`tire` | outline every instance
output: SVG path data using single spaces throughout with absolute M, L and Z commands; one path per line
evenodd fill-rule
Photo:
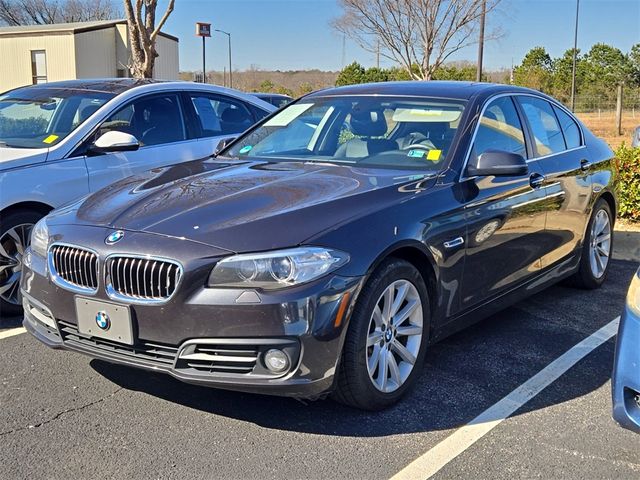
M 386 408 L 397 402 L 415 383 L 420 374 L 429 338 L 430 308 L 426 285 L 419 271 L 406 260 L 391 258 L 384 261 L 373 273 L 361 291 L 349 324 L 339 368 L 334 398 L 341 403 L 360 409 L 375 411 Z M 399 300 L 403 291 L 405 296 L 392 315 L 386 315 L 393 321 L 384 323 L 387 302 L 393 307 L 394 302 L 387 299 Z M 399 313 L 408 313 L 406 319 L 401 321 Z M 372 346 L 367 346 L 367 340 L 376 341 Z M 373 367 L 371 374 L 368 366 L 370 362 Z M 380 375 L 384 368 L 388 375 Z M 405 359 L 413 359 L 412 364 Z
M 606 279 L 609 269 L 611 256 L 613 249 L 613 218 L 609 204 L 605 200 L 601 199 L 596 202 L 588 225 L 583 243 L 580 262 L 578 271 L 569 280 L 570 285 L 578 288 L 587 289 L 595 289 L 600 287 Z M 600 258 L 600 262 L 594 257 L 595 249 L 601 253 L 596 255 Z M 603 228 L 602 219 L 605 218 L 607 223 Z M 605 262 L 603 269 L 601 262 Z
M 41 212 L 25 210 L 19 210 L 0 217 L 0 317 L 5 318 L 22 314 L 21 296 L 19 290 L 19 284 L 22 265 L 22 255 L 25 248 L 29 245 L 31 228 L 44 216 Z

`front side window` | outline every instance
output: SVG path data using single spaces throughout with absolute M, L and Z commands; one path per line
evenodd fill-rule
M 522 108 L 533 133 L 536 152 L 539 156 L 543 156 L 561 152 L 566 149 L 562 131 L 551 106 L 547 101 L 538 98 L 526 96 L 519 96 L 518 100 Z
M 118 110 L 104 121 L 99 128 L 97 137 L 108 131 L 115 130 L 131 134 L 140 142 L 141 146 L 151 146 L 186 140 L 186 136 L 180 107 L 177 95 L 171 94 L 143 98 L 135 101 Z
M 472 155 L 479 156 L 483 153 L 489 150 L 496 150 L 519 154 L 526 158 L 526 148 L 524 135 L 521 123 L 516 110 L 513 100 L 509 97 L 500 97 L 488 105 L 481 118 L 473 146 Z
M 190 94 L 191 101 L 196 112 L 201 129 L 201 137 L 213 137 L 241 133 L 251 126 L 255 121 L 253 116 L 249 109 L 241 102 L 225 97 L 214 96 L 203 94 Z
M 558 119 L 563 133 L 567 148 L 570 149 L 581 146 L 581 137 L 580 130 L 575 120 L 572 118 L 560 108 L 554 106 L 553 109 Z
M 44 87 L 28 87 L 17 89 L 0 96 L 0 147 L 5 146 L 20 148 L 44 148 L 52 146 L 60 142 L 115 95 L 109 93 L 84 90 L 50 88 Z
M 285 107 L 252 132 L 244 136 L 222 155 L 243 159 L 252 157 L 274 161 L 318 161 L 371 167 L 438 170 L 442 165 L 448 153 L 465 107 L 465 102 L 445 99 L 354 96 L 308 98 Z
M 45 50 L 39 50 L 35 51 L 31 51 L 32 80 L 32 84 L 39 84 L 48 82 L 47 81 L 46 54 Z

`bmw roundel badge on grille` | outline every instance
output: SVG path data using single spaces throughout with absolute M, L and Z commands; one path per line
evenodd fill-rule
M 105 331 L 109 330 L 109 329 L 111 325 L 111 321 L 107 313 L 103 311 L 99 311 L 96 315 L 95 321 L 98 327 L 103 330 Z
M 104 240 L 107 245 L 111 245 L 116 243 L 120 241 L 124 236 L 124 232 L 122 230 L 118 230 L 113 232 Z

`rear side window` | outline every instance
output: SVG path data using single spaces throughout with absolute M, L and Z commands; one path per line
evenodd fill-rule
M 554 106 L 553 109 L 560 123 L 561 128 L 564 135 L 565 142 L 568 149 L 576 148 L 581 146 L 581 139 L 580 130 L 575 120 L 561 109 Z
M 191 94 L 190 97 L 200 125 L 202 133 L 201 137 L 211 137 L 241 133 L 253 125 L 254 121 L 253 115 L 247 106 L 241 102 L 230 99 L 226 97 L 206 95 L 207 94 Z
M 473 149 L 473 154 L 477 156 L 489 150 L 497 150 L 520 154 L 526 158 L 526 151 L 524 135 L 521 123 L 516 110 L 513 100 L 509 97 L 500 97 L 492 102 L 485 110 L 481 118 L 478 130 L 476 136 Z
M 544 100 L 533 97 L 522 96 L 517 98 L 521 105 L 530 127 L 533 134 L 536 151 L 539 156 L 544 156 L 564 151 L 566 148 L 562 131 L 551 105 Z

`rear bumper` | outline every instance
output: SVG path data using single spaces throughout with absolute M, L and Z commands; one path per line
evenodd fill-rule
M 183 296 L 177 294 L 169 304 L 157 306 L 130 305 L 134 336 L 133 346 L 80 334 L 74 306 L 77 294 L 59 287 L 48 278 L 45 266 L 35 257 L 23 269 L 22 288 L 24 303 L 24 327 L 37 339 L 51 348 L 75 351 L 105 361 L 168 374 L 184 382 L 231 390 L 314 399 L 331 390 L 344 339 L 349 314 L 362 283 L 362 278 L 333 276 L 275 295 L 262 294 L 261 304 L 245 305 L 235 303 L 238 292 L 215 292 L 205 287 L 193 288 Z M 282 350 L 289 358 L 289 367 L 282 373 L 273 373 L 267 369 L 263 354 L 271 348 Z M 335 320 L 342 300 L 348 291 L 349 305 L 342 321 L 337 326 Z M 114 302 L 99 292 L 92 299 Z M 218 359 L 232 357 L 230 361 Z
M 621 317 L 616 344 L 616 348 L 612 381 L 613 418 L 623 427 L 631 430 L 640 433 L 640 317 L 633 313 L 629 308 L 625 306 L 625 311 Z

